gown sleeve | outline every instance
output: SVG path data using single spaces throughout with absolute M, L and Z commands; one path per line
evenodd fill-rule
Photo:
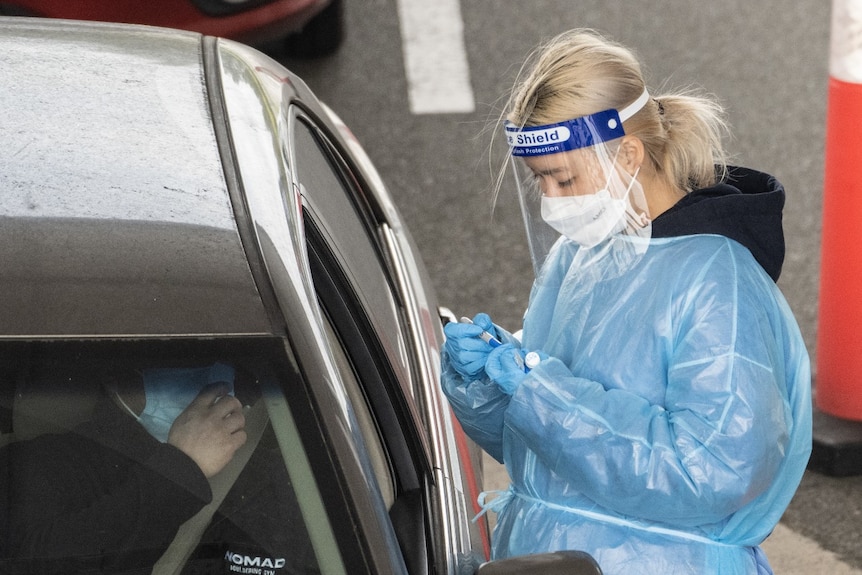
M 497 461 L 503 463 L 503 419 L 511 397 L 488 378 L 483 369 L 477 379 L 467 380 L 452 367 L 448 354 L 444 349 L 442 353 L 442 388 L 454 412 L 466 434 Z M 499 339 L 504 343 L 521 344 L 516 337 L 499 326 L 495 326 Z
M 444 350 L 443 357 L 442 388 L 455 414 L 466 434 L 483 449 L 499 462 L 503 462 L 502 436 L 503 432 L 503 418 L 511 397 L 506 394 L 483 373 L 480 378 L 468 381 L 451 366 Z

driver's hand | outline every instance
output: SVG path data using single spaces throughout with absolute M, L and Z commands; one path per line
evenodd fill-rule
M 185 453 L 196 463 L 207 478 L 212 477 L 224 468 L 236 452 L 248 439 L 244 430 L 245 422 L 241 402 L 233 396 L 228 395 L 230 388 L 226 383 L 215 383 L 204 388 L 192 402 L 175 420 L 169 432 L 168 443 L 176 447 Z

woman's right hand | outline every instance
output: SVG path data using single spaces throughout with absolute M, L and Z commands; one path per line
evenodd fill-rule
M 473 319 L 473 323 L 464 323 L 450 322 L 444 326 L 444 332 L 446 336 L 445 348 L 448 354 L 451 365 L 459 374 L 469 379 L 474 379 L 483 371 L 488 356 L 493 349 L 491 345 L 479 337 L 484 330 L 496 337 L 496 330 L 489 316 L 484 313 L 479 313 Z

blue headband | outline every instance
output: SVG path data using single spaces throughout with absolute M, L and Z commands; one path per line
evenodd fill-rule
M 587 147 L 624 136 L 623 123 L 643 107 L 650 98 L 646 88 L 639 98 L 621 111 L 612 109 L 570 120 L 541 126 L 519 128 L 510 122 L 506 122 L 505 127 L 506 136 L 513 156 L 535 156 L 553 154 Z

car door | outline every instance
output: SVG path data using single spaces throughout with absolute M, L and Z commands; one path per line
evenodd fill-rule
M 296 157 L 296 172 L 303 195 L 303 216 L 314 283 L 325 316 L 329 318 L 341 343 L 355 366 L 365 366 L 357 375 L 376 417 L 388 453 L 397 488 L 394 506 L 389 508 L 408 564 L 414 573 L 430 564 L 446 569 L 471 569 L 478 562 L 487 540 L 467 515 L 466 497 L 475 500 L 478 479 L 472 472 L 469 448 L 439 391 L 439 338 L 434 330 L 436 318 L 431 317 L 429 288 L 420 272 L 408 238 L 399 233 L 397 215 L 377 204 L 377 196 L 371 192 L 324 129 L 304 113 L 294 109 L 291 135 Z
M 237 199 L 252 218 L 249 234 L 255 238 L 273 295 L 286 319 L 288 335 L 307 378 L 323 427 L 332 427 L 330 438 L 336 437 L 344 418 L 329 419 L 329 406 L 347 406 L 347 433 L 362 469 L 351 477 L 349 460 L 340 461 L 348 498 L 365 499 L 366 512 L 353 512 L 360 535 L 370 541 L 389 531 L 397 533 L 402 561 L 413 572 L 452 572 L 459 562 L 477 563 L 471 548 L 481 539 L 470 526 L 461 465 L 466 461 L 456 445 L 453 421 L 438 388 L 440 327 L 423 286 L 412 284 L 421 283 L 412 254 L 406 253 L 395 209 L 370 186 L 368 174 L 332 123 L 328 113 L 298 79 L 273 62 L 239 45 L 220 41 L 222 80 L 232 144 L 244 197 Z M 372 518 L 382 503 L 387 525 L 382 531 Z M 267 190 L 279 190 L 279 201 Z M 322 364 L 314 378 L 314 362 Z M 362 492 L 366 483 L 372 494 Z

